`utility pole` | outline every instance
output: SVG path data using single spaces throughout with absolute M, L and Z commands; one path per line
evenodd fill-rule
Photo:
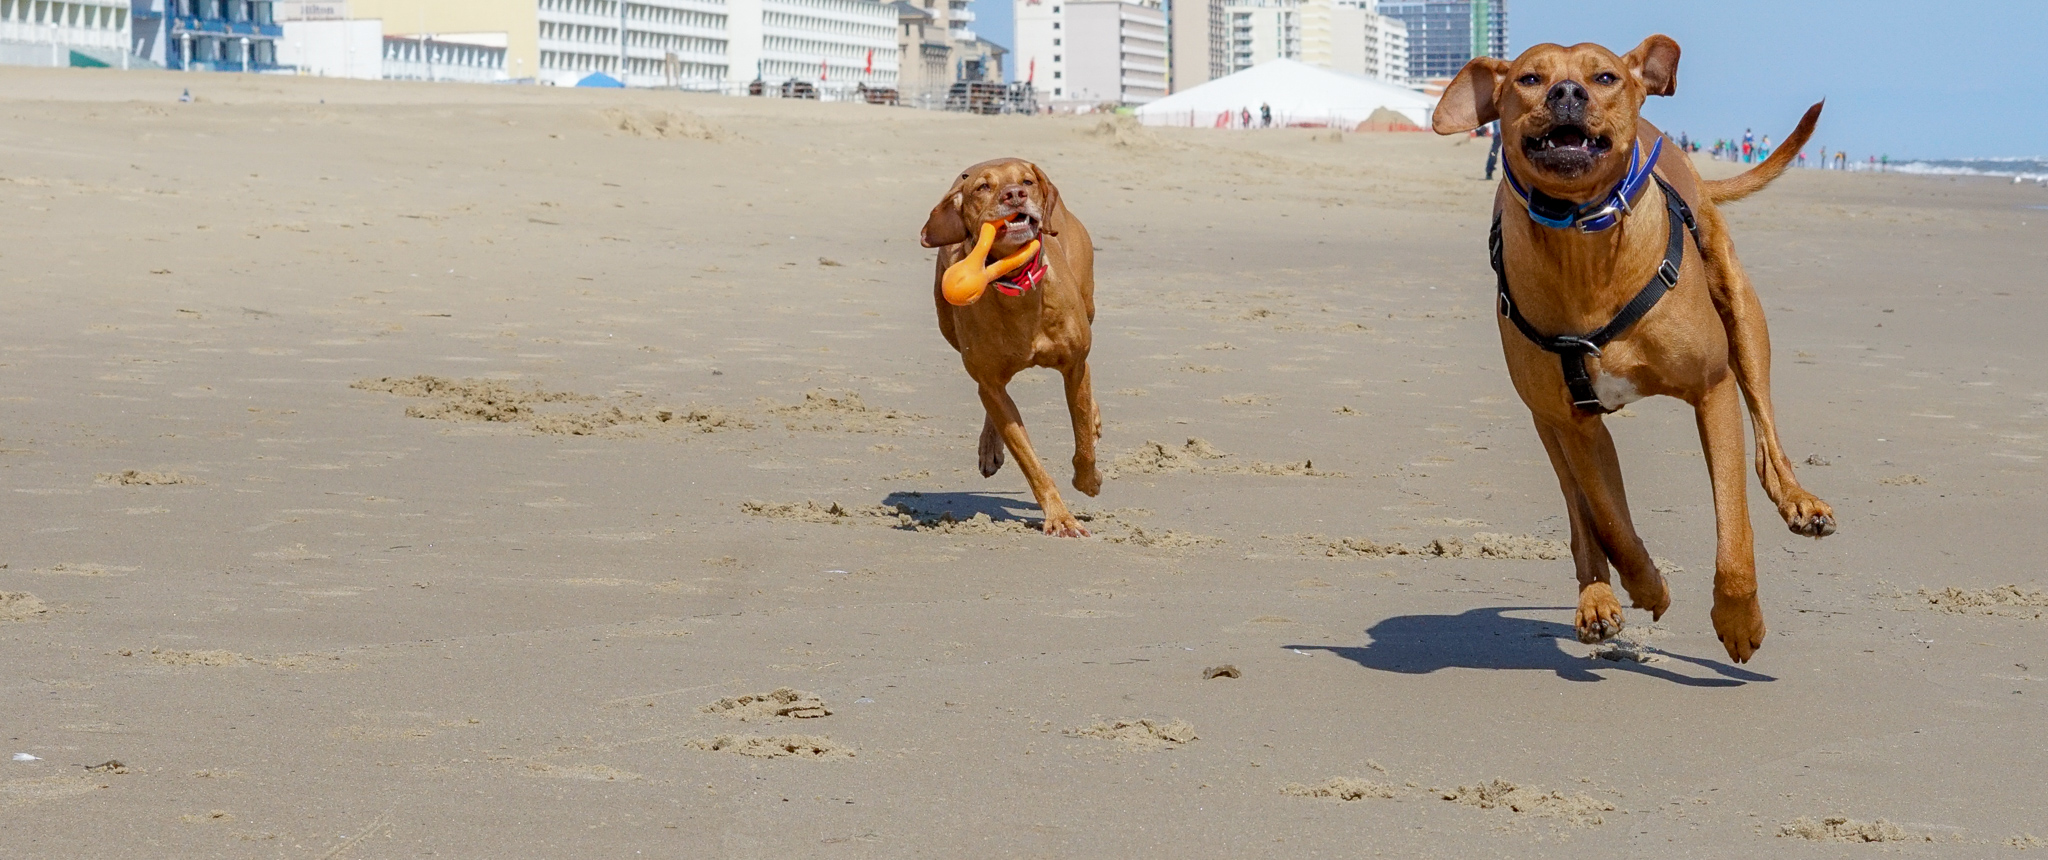
M 628 18 L 627 13 L 628 5 L 626 0 L 619 0 L 619 61 L 618 76 L 622 86 L 626 81 L 628 58 L 627 26 Z

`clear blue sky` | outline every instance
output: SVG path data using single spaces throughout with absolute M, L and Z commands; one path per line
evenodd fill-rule
M 2048 0 L 1722 0 L 1708 3 L 1671 0 L 1508 0 L 1511 51 L 1542 42 L 1597 42 L 1622 52 L 1659 31 L 1677 39 L 1684 50 L 1676 97 L 1652 99 L 1647 115 L 1665 129 L 1709 138 L 1740 134 L 1746 126 L 1778 139 L 1791 129 L 1806 106 L 1825 96 L 1829 104 L 1814 142 L 1857 154 L 1888 154 L 1894 158 L 1997 157 L 2048 157 L 2048 16 Z M 1014 45 L 1011 0 L 974 0 L 975 30 L 999 44 Z

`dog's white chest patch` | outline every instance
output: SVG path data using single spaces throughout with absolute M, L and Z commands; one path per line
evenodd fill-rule
M 1609 410 L 1617 410 L 1630 403 L 1640 400 L 1643 396 L 1631 381 L 1623 377 L 1603 373 L 1593 380 L 1593 390 L 1600 403 Z

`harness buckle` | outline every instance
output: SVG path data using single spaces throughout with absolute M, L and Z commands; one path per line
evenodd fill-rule
M 1571 336 L 1559 336 L 1552 338 L 1553 351 L 1559 352 L 1570 351 L 1579 352 L 1597 358 L 1602 356 L 1601 347 L 1585 337 Z
M 1679 279 L 1679 271 L 1671 260 L 1665 259 L 1660 264 L 1656 276 L 1666 285 L 1667 289 L 1676 287 Z

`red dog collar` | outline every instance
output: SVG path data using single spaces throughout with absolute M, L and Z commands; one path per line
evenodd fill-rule
M 1037 286 L 1048 272 L 1048 267 L 1044 259 L 1044 249 L 1042 243 L 1040 249 L 1024 267 L 1004 278 L 993 281 L 991 285 L 1003 295 L 1015 297 L 1024 295 Z

